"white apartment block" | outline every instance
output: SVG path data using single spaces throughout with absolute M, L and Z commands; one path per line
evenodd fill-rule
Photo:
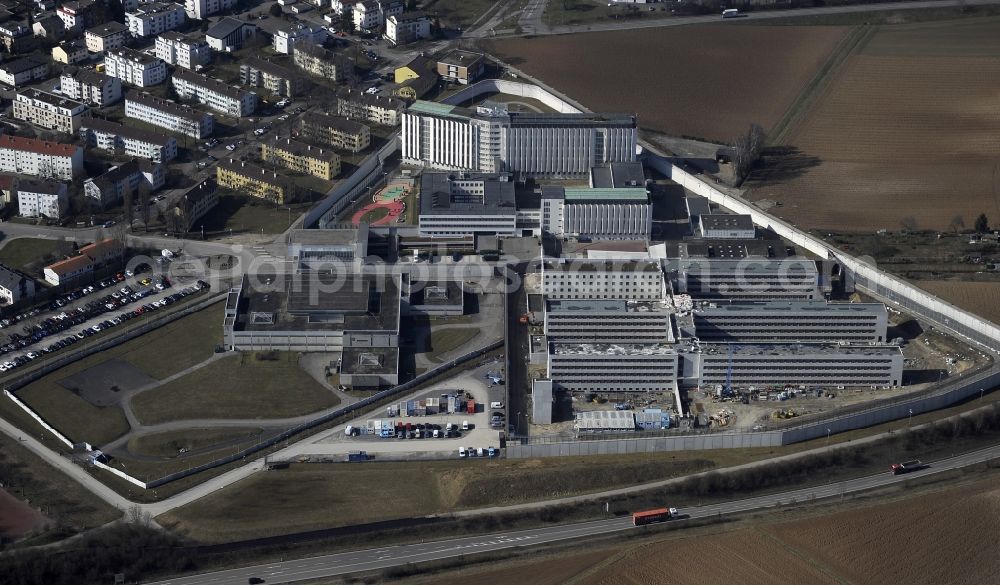
M 147 37 L 157 35 L 167 31 L 175 29 L 185 22 L 185 10 L 182 5 L 175 3 L 168 3 L 150 2 L 142 5 L 135 10 L 126 13 L 126 21 L 130 34 L 134 37 Z
M 84 115 L 90 109 L 84 104 L 74 100 L 32 88 L 17 94 L 13 104 L 13 118 L 31 123 L 36 126 L 71 134 L 76 132 Z
M 0 305 L 10 305 L 19 301 L 24 298 L 29 298 L 34 296 L 36 288 L 36 284 L 34 280 L 15 270 L 13 270 L 4 265 L 0 265 Z
M 185 0 L 184 8 L 188 17 L 192 19 L 202 20 L 209 16 L 231 9 L 236 5 L 237 0 Z
M 66 184 L 57 181 L 43 180 L 32 181 L 22 179 L 17 182 L 18 214 L 23 217 L 43 217 L 59 220 L 68 208 L 68 193 Z
M 66 32 L 84 30 L 88 13 L 92 8 L 94 0 L 73 0 L 64 3 L 56 9 L 56 15 L 63 21 Z
M 127 26 L 119 22 L 113 21 L 95 26 L 87 30 L 84 35 L 85 41 L 88 51 L 96 53 L 119 48 L 124 46 L 125 42 L 129 37 L 129 30 Z
M 98 107 L 104 107 L 117 102 L 123 97 L 121 80 L 115 77 L 111 77 L 93 70 L 81 68 L 75 72 L 64 72 L 60 78 L 60 88 L 64 96 Z
M 327 38 L 328 34 L 322 27 L 313 27 L 301 25 L 291 29 L 280 29 L 274 32 L 272 44 L 274 49 L 277 53 L 292 54 L 296 43 L 305 42 L 310 42 L 314 44 L 320 44 Z
M 49 63 L 30 56 L 0 63 L 0 82 L 16 88 L 33 81 L 45 79 L 49 71 Z
M 24 174 L 69 181 L 83 172 L 83 149 L 77 145 L 51 142 L 44 140 L 7 135 L 0 135 L 0 172 Z
M 415 11 L 387 17 L 385 21 L 385 30 L 384 37 L 395 45 L 400 45 L 414 42 L 418 40 L 431 38 L 431 19 L 421 11 Z
M 214 118 L 211 114 L 186 106 L 158 98 L 149 94 L 137 92 L 132 92 L 126 97 L 125 104 L 126 117 L 133 118 L 175 132 L 200 139 L 210 136 L 214 130 Z
M 162 165 L 153 162 L 133 160 L 118 166 L 113 166 L 105 173 L 97 177 L 88 179 L 84 184 L 84 195 L 93 205 L 102 208 L 123 200 L 125 193 L 138 194 L 140 187 L 144 185 L 151 191 L 159 189 L 164 184 L 164 173 Z
M 159 163 L 165 163 L 177 157 L 177 142 L 175 138 L 164 134 L 155 133 L 110 121 L 94 118 L 86 118 L 81 126 L 80 135 L 88 146 L 111 152 L 119 150 L 132 157 Z
M 648 239 L 651 233 L 652 221 L 652 210 L 645 187 L 604 188 L 543 187 L 542 192 L 540 225 L 542 232 L 559 238 L 571 236 L 598 239 Z
M 183 99 L 193 99 L 216 111 L 235 117 L 242 117 L 251 115 L 255 111 L 257 104 L 257 95 L 253 93 L 226 84 L 218 80 L 184 69 L 177 69 L 172 78 L 173 84 L 179 96 Z
M 638 301 L 660 301 L 666 297 L 664 273 L 658 261 L 622 261 L 600 260 L 558 259 L 546 259 L 543 264 L 542 271 L 543 292 L 547 299 L 620 299 Z
M 373 31 L 382 27 L 385 22 L 385 19 L 391 16 L 397 16 L 403 13 L 405 9 L 404 3 L 400 0 L 362 0 L 354 4 L 352 14 L 356 29 L 364 31 Z
M 185 36 L 173 31 L 168 31 L 158 36 L 155 45 L 155 56 L 168 64 L 194 70 L 209 64 L 212 57 L 212 51 L 206 42 L 202 39 Z
M 140 87 L 147 87 L 159 84 L 166 80 L 167 72 L 166 63 L 160 59 L 129 48 L 121 48 L 107 52 L 104 63 L 106 75 L 118 78 L 124 83 Z

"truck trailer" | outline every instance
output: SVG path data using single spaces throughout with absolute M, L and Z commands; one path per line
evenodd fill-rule
M 905 461 L 901 463 L 895 463 L 890 466 L 891 473 L 894 475 L 898 475 L 922 469 L 928 466 L 924 464 L 919 460 L 912 460 L 908 461 Z
M 667 521 L 678 516 L 677 508 L 661 508 L 637 512 L 633 513 L 633 525 L 640 526 L 653 523 Z

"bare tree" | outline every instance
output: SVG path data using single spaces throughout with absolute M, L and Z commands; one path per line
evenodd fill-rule
M 737 182 L 741 182 L 747 178 L 753 166 L 760 158 L 766 141 L 766 134 L 761 126 L 757 124 L 751 124 L 747 132 L 737 137 L 733 145 L 733 164 Z
M 151 212 L 150 207 L 150 189 L 148 184 L 144 181 L 140 181 L 138 189 L 138 197 L 140 218 L 144 225 L 144 231 L 148 231 L 150 220 L 150 216 Z
M 126 224 L 131 227 L 134 217 L 134 191 L 126 186 L 123 195 L 123 208 Z
M 916 231 L 918 225 L 916 219 L 912 216 L 906 216 L 901 219 L 900 222 L 901 225 L 906 231 L 911 232 Z
M 956 233 L 960 232 L 961 230 L 965 228 L 964 218 L 960 215 L 955 215 L 948 226 Z
M 66 236 L 57 240 L 55 247 L 55 252 L 57 257 L 64 257 L 68 256 L 74 251 L 73 244 Z

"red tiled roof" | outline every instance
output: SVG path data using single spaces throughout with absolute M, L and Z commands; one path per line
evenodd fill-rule
M 84 266 L 92 263 L 92 260 L 88 257 L 84 255 L 80 255 L 56 262 L 46 267 L 47 270 L 50 270 L 61 276 L 75 271 Z
M 27 151 L 54 156 L 73 156 L 79 147 L 71 144 L 56 143 L 42 140 L 9 135 L 0 135 L 0 148 L 9 148 L 18 150 Z
M 84 255 L 90 256 L 96 260 L 101 258 L 108 252 L 121 253 L 123 245 L 120 242 L 112 238 L 105 238 L 105 239 L 89 244 L 80 248 L 79 252 Z

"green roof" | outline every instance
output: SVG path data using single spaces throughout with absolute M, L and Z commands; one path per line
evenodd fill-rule
M 452 116 L 464 118 L 468 117 L 455 112 L 456 106 L 421 100 L 417 100 L 409 107 L 409 111 L 419 113 L 440 116 Z
M 644 187 L 637 188 L 564 188 L 565 200 L 588 201 L 623 200 L 648 201 L 648 195 Z

